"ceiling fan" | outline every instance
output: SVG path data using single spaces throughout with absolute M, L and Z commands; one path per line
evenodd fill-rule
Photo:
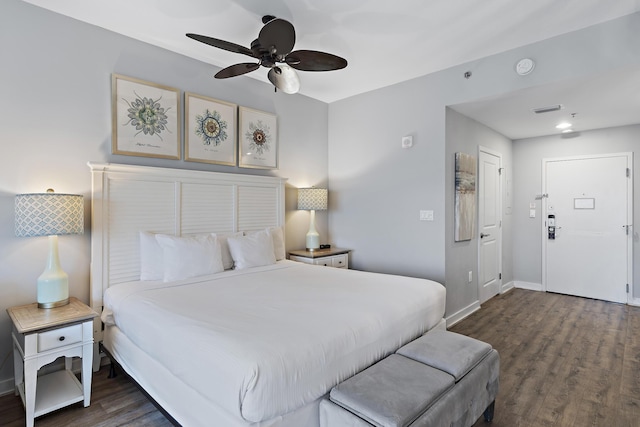
M 231 42 L 192 33 L 185 34 L 186 36 L 203 43 L 225 50 L 246 55 L 255 58 L 259 62 L 238 63 L 225 68 L 215 74 L 215 78 L 222 79 L 242 75 L 256 70 L 261 66 L 269 68 L 268 78 L 276 88 L 290 94 L 298 92 L 300 84 L 297 74 L 294 69 L 305 71 L 328 71 L 341 69 L 347 67 L 347 61 L 341 57 L 328 53 L 311 50 L 300 50 L 292 51 L 295 43 L 295 30 L 291 22 L 267 14 L 261 19 L 264 25 L 257 38 L 251 44 L 251 49 Z

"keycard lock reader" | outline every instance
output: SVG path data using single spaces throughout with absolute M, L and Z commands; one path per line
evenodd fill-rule
M 551 240 L 555 240 L 556 229 L 555 220 L 555 215 L 550 214 L 548 217 L 547 225 L 548 229 L 548 239 Z

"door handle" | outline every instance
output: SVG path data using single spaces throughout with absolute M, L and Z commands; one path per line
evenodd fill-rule
M 490 234 L 486 234 L 482 233 L 480 234 L 480 238 L 482 238 L 490 236 Z

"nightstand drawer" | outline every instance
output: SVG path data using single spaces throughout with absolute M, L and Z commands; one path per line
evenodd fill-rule
M 316 251 L 296 250 L 289 252 L 289 259 L 293 261 L 336 268 L 340 268 L 349 269 L 349 250 L 334 248 L 329 248 L 327 249 L 321 249 Z
M 42 352 L 82 341 L 82 324 L 74 325 L 45 332 L 43 332 L 38 334 L 38 352 Z
M 347 266 L 347 256 L 346 254 L 344 255 L 339 255 L 332 257 L 332 266 L 338 268 L 346 268 Z
M 313 264 L 317 265 L 328 266 L 330 267 L 333 266 L 331 258 L 327 257 L 326 258 L 322 258 L 313 260 Z

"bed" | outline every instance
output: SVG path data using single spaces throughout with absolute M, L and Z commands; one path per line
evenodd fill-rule
M 92 307 L 103 314 L 94 326 L 94 338 L 153 399 L 178 422 L 185 426 L 318 426 L 318 403 L 333 386 L 395 351 L 399 347 L 434 328 L 444 328 L 444 287 L 428 280 L 309 265 L 284 259 L 284 178 L 107 164 L 89 164 L 92 172 L 92 250 L 91 291 Z M 188 265 L 210 249 L 220 261 L 213 268 L 190 274 L 204 262 Z M 165 258 L 154 264 L 149 244 L 160 242 Z M 95 350 L 94 368 L 99 367 L 101 354 Z M 236 269 L 228 269 L 229 255 L 235 261 Z

